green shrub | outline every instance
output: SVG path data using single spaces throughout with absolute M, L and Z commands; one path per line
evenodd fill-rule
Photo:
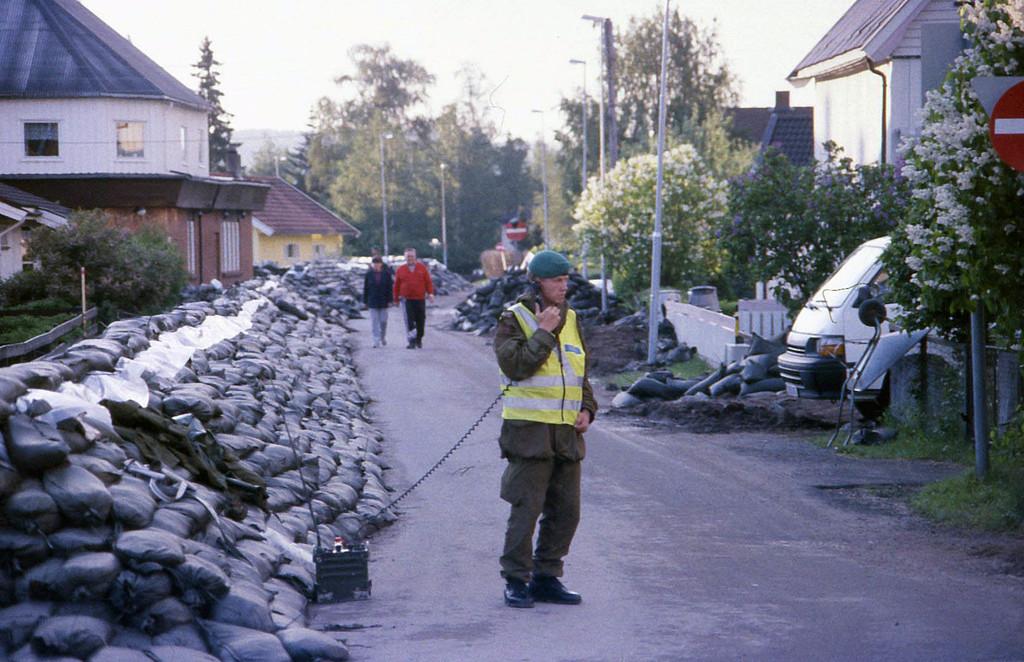
M 0 282 L 0 307 L 9 308 L 44 297 L 46 290 L 46 276 L 38 271 L 21 271 Z
M 175 304 L 187 277 L 180 254 L 170 240 L 155 230 L 147 229 L 135 234 L 111 226 L 105 214 L 98 210 L 73 213 L 67 226 L 55 229 L 45 229 L 34 232 L 29 242 L 29 251 L 40 262 L 45 281 L 47 295 L 72 301 L 80 299 L 80 268 L 85 267 L 88 304 L 99 306 L 103 320 L 115 318 L 119 311 L 134 314 L 158 312 Z

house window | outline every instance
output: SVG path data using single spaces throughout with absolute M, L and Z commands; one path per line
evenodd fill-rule
M 26 122 L 24 125 L 25 157 L 54 157 L 59 156 L 59 135 L 58 122 Z
M 232 273 L 240 271 L 240 224 L 238 220 L 223 220 L 221 227 L 221 269 L 223 273 Z
M 182 162 L 187 162 L 188 158 L 187 143 L 187 128 L 181 125 L 180 130 L 180 142 L 181 158 Z
M 203 164 L 205 160 L 205 155 L 206 147 L 204 137 L 204 133 L 203 129 L 197 129 L 197 147 L 198 163 Z
M 124 121 L 117 121 L 116 126 L 117 158 L 142 158 L 145 156 L 144 151 L 144 123 L 140 122 Z
M 187 228 L 186 245 L 186 258 L 188 273 L 194 277 L 197 273 L 197 260 L 196 239 L 197 221 L 193 218 L 187 221 L 186 230 Z
M 285 258 L 300 258 L 300 252 L 299 245 L 294 243 L 290 243 L 285 246 Z
M 314 244 L 313 249 L 314 255 L 317 259 L 323 257 L 326 255 L 326 247 L 322 244 Z

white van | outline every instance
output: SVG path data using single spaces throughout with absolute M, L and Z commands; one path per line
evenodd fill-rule
M 857 317 L 861 302 L 874 297 L 884 298 L 888 276 L 880 257 L 890 243 L 889 236 L 866 241 L 850 254 L 806 303 L 796 318 L 787 339 L 787 350 L 779 359 L 779 367 L 789 393 L 803 398 L 839 399 L 848 370 L 861 358 L 875 329 L 867 326 Z M 870 384 L 860 384 L 855 401 L 863 413 L 879 411 L 888 405 L 888 381 L 883 374 Z M 895 304 L 885 304 L 890 319 L 898 309 Z M 882 321 L 882 334 L 891 332 L 889 321 Z

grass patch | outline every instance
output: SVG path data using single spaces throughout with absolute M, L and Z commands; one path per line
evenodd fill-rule
M 44 316 L 27 315 L 7 316 L 0 317 L 0 345 L 19 343 L 49 331 L 54 327 L 65 321 L 74 317 L 75 313 L 69 313 L 60 315 Z
M 707 363 L 697 356 L 688 361 L 672 363 L 664 368 L 670 370 L 675 377 L 681 379 L 690 379 L 702 376 L 711 370 Z M 644 369 L 619 373 L 608 377 L 606 381 L 621 388 L 628 387 L 649 371 Z
M 722 314 L 731 316 L 735 316 L 738 309 L 738 300 L 723 300 L 719 302 Z
M 856 445 L 840 446 L 836 449 L 847 454 L 859 457 L 916 460 L 927 460 L 953 462 L 966 465 L 973 462 L 974 449 L 960 438 L 951 439 L 947 436 L 916 433 L 900 427 L 896 438 L 886 443 L 874 445 Z M 845 437 L 842 432 L 835 443 L 841 443 Z M 823 445 L 831 435 L 825 435 Z
M 926 486 L 911 502 L 916 511 L 935 521 L 960 526 L 993 531 L 1008 531 L 1020 529 L 1024 523 L 1024 468 L 993 464 L 986 481 L 978 481 L 972 469 L 957 477 Z

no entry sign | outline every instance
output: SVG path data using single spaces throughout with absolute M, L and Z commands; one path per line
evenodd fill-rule
M 1016 170 L 1024 172 L 1024 82 L 1009 87 L 999 98 L 990 113 L 989 130 L 990 137 L 994 148 L 1002 160 Z

